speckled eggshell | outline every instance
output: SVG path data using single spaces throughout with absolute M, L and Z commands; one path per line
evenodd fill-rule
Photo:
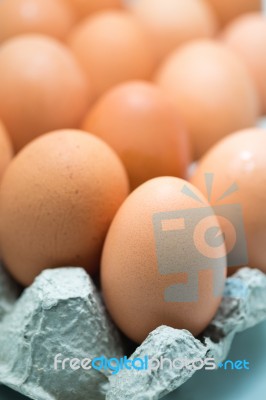
M 202 39 L 191 42 L 172 53 L 163 63 L 156 76 L 156 81 L 163 90 L 168 94 L 175 104 L 176 111 L 184 121 L 191 136 L 192 146 L 195 160 L 200 158 L 212 145 L 225 136 L 237 130 L 251 127 L 255 125 L 260 111 L 259 101 L 254 82 L 241 58 L 225 45 L 213 40 Z
M 108 309 L 117 326 L 130 338 L 137 342 L 142 342 L 152 330 L 161 325 L 167 325 L 175 328 L 186 329 L 197 335 L 206 327 L 216 312 L 220 302 L 220 297 L 215 297 L 213 293 L 213 271 L 209 269 L 199 271 L 198 300 L 185 302 L 166 302 L 164 295 L 165 289 L 178 283 L 186 283 L 185 275 L 190 273 L 191 251 L 193 245 L 193 239 L 187 230 L 183 230 L 183 244 L 187 249 L 189 255 L 186 260 L 186 270 L 181 269 L 180 260 L 176 259 L 176 273 L 167 273 L 166 269 L 163 275 L 159 272 L 156 253 L 155 239 L 153 225 L 153 217 L 155 213 L 192 209 L 200 211 L 200 207 L 208 207 L 208 202 L 198 190 L 188 183 L 181 179 L 172 177 L 159 177 L 151 180 L 143 184 L 130 194 L 117 213 L 110 227 L 104 246 L 101 264 L 101 279 L 104 298 Z M 186 195 L 182 191 L 184 184 L 198 196 L 202 203 Z M 218 222 L 213 212 L 210 212 L 210 223 L 218 227 Z M 225 260 L 222 272 L 221 286 L 223 286 L 226 272 Z M 176 250 L 169 246 L 165 258 Z M 220 250 L 223 258 L 225 255 L 225 248 L 224 243 Z M 217 266 L 216 259 L 213 259 L 213 268 Z M 177 242 L 177 246 L 183 246 Z M 189 294 L 191 289 L 187 288 Z M 202 240 L 198 239 L 202 245 Z
M 89 273 L 94 274 L 97 270 L 102 247 L 107 230 L 116 211 L 128 194 L 128 180 L 122 163 L 113 151 L 101 140 L 85 132 L 72 130 L 61 130 L 44 135 L 26 146 L 13 160 L 9 165 L 2 182 L 0 193 L 0 234 L 1 248 L 3 259 L 9 271 L 21 284 L 28 285 L 44 268 L 70 265 L 85 267 Z
M 205 192 L 205 173 L 214 173 L 211 204 L 214 205 L 223 204 L 228 205 L 228 211 L 230 215 L 230 206 L 236 204 L 241 205 L 243 216 L 244 227 L 248 254 L 248 260 L 247 265 L 260 269 L 266 272 L 266 202 L 266 159 L 265 155 L 266 143 L 266 130 L 255 128 L 234 133 L 217 144 L 201 159 L 195 172 L 191 179 L 191 183 L 195 185 L 200 191 Z M 236 182 L 238 190 L 224 197 L 221 201 L 217 200 Z M 228 226 L 222 226 L 226 236 L 229 235 Z M 228 268 L 228 272 L 234 271 L 234 268 Z M 237 240 L 241 240 L 237 236 Z
M 133 189 L 151 178 L 167 175 L 185 178 L 190 160 L 190 146 L 187 133 L 174 108 L 167 96 L 154 85 L 143 81 L 132 81 L 118 86 L 107 92 L 91 109 L 85 119 L 82 128 L 98 136 L 108 143 L 118 154 L 126 167 L 129 177 L 132 190 Z

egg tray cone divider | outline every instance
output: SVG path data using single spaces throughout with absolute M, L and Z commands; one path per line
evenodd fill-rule
M 97 356 L 114 357 L 121 358 L 124 354 L 121 337 L 110 319 L 100 296 L 90 278 L 83 269 L 70 267 L 43 271 L 33 284 L 18 297 L 18 288 L 1 266 L 0 271 L 0 382 L 33 399 L 40 400 L 91 400 L 158 399 L 179 387 L 193 375 L 194 371 L 184 368 L 179 370 L 167 368 L 149 372 L 122 369 L 116 376 L 107 370 L 89 370 L 55 369 L 54 359 L 57 354 L 62 354 L 62 359 L 66 357 L 82 359 Z M 194 338 L 190 332 L 162 326 L 151 332 L 144 342 L 136 349 L 131 358 L 148 356 L 174 359 L 214 358 L 217 364 L 226 358 L 236 333 L 249 328 L 266 319 L 266 275 L 255 269 L 243 268 L 233 276 L 227 279 L 223 299 L 216 316 L 199 339 Z

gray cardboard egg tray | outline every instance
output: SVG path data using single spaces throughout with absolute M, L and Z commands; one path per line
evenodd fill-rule
M 87 400 L 158 399 L 179 387 L 193 375 L 194 371 L 184 368 L 179 370 L 161 369 L 150 372 L 122 370 L 116 375 L 107 370 L 83 369 L 76 371 L 69 369 L 54 369 L 54 356 L 60 353 L 66 357 L 83 359 L 92 354 L 119 358 L 124 356 L 123 342 L 120 335 L 108 316 L 100 294 L 86 272 L 80 268 L 67 268 L 44 270 L 32 285 L 20 294 L 17 285 L 0 265 L 0 382 L 32 399 L 41 400 Z M 161 326 L 151 332 L 144 342 L 136 349 L 131 358 L 148 356 L 158 358 L 162 357 L 192 359 L 199 358 L 203 360 L 210 357 L 214 358 L 217 363 L 222 362 L 227 356 L 233 339 L 236 333 L 253 326 L 266 319 L 266 275 L 256 269 L 244 268 L 226 280 L 223 300 L 215 317 L 200 339 L 194 338 L 190 332 L 171 328 L 167 326 Z

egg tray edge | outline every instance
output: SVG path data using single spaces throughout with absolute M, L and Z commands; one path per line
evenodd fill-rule
M 102 355 L 108 358 L 115 357 L 119 358 L 124 356 L 123 342 L 116 328 L 108 316 L 101 297 L 87 273 L 83 269 L 70 267 L 46 270 L 19 296 L 19 289 L 1 265 L 0 273 L 0 382 L 21 393 L 35 400 L 86 400 L 90 393 L 90 400 L 98 399 L 116 400 L 133 399 L 138 400 L 159 399 L 179 387 L 191 377 L 195 371 L 185 368 L 179 369 L 159 369 L 149 373 L 123 369 L 116 375 L 107 370 L 89 370 L 55 369 L 55 355 L 60 354 L 64 357 L 80 359 Z M 266 319 L 266 276 L 258 270 L 246 267 L 239 270 L 234 276 L 227 278 L 222 302 L 214 319 L 198 340 L 188 331 L 162 326 L 151 332 L 144 342 L 136 349 L 131 358 L 148 356 L 158 358 L 200 359 L 213 358 L 217 364 L 223 361 L 226 357 L 236 334 L 257 324 Z

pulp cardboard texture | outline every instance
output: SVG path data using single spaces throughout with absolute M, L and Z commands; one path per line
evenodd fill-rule
M 102 373 L 93 369 L 89 372 L 81 369 L 78 373 L 68 368 L 54 370 L 54 359 L 56 355 L 61 353 L 63 358 L 67 357 L 83 359 L 91 355 L 103 354 L 107 357 L 119 356 L 123 354 L 116 329 L 107 316 L 101 299 L 88 275 L 81 268 L 61 268 L 63 269 L 46 270 L 36 279 L 32 286 L 25 290 L 12 309 L 2 319 L 0 323 L 0 381 L 14 389 L 34 399 L 51 400 L 87 399 L 89 393 L 92 400 L 104 398 L 104 387 L 108 381 L 107 377 Z M 0 289 L 1 296 L 0 304 L 6 304 L 6 299 L 2 295 L 9 294 Z
M 61 352 L 62 358 L 67 357 L 80 359 L 103 355 L 108 358 L 114 357 L 121 358 L 124 354 L 123 344 L 118 332 L 107 314 L 100 295 L 89 277 L 83 269 L 71 267 L 44 271 L 28 289 L 15 301 L 18 292 L 15 284 L 2 267 L 0 271 L 0 382 L 33 399 L 40 400 L 92 400 L 96 399 L 119 400 L 133 399 L 138 400 L 158 399 L 177 388 L 190 378 L 195 373 L 187 368 L 179 370 L 168 368 L 150 372 L 122 370 L 116 375 L 107 370 L 78 370 L 54 368 L 54 357 Z M 200 359 L 213 358 L 218 363 L 226 358 L 235 334 L 257 324 L 266 318 L 266 275 L 255 269 L 243 268 L 232 277 L 227 279 L 223 299 L 215 318 L 200 338 L 196 340 L 188 331 L 174 329 L 166 326 L 162 326 L 153 331 L 135 351 L 131 358 L 150 356 L 158 358 Z

